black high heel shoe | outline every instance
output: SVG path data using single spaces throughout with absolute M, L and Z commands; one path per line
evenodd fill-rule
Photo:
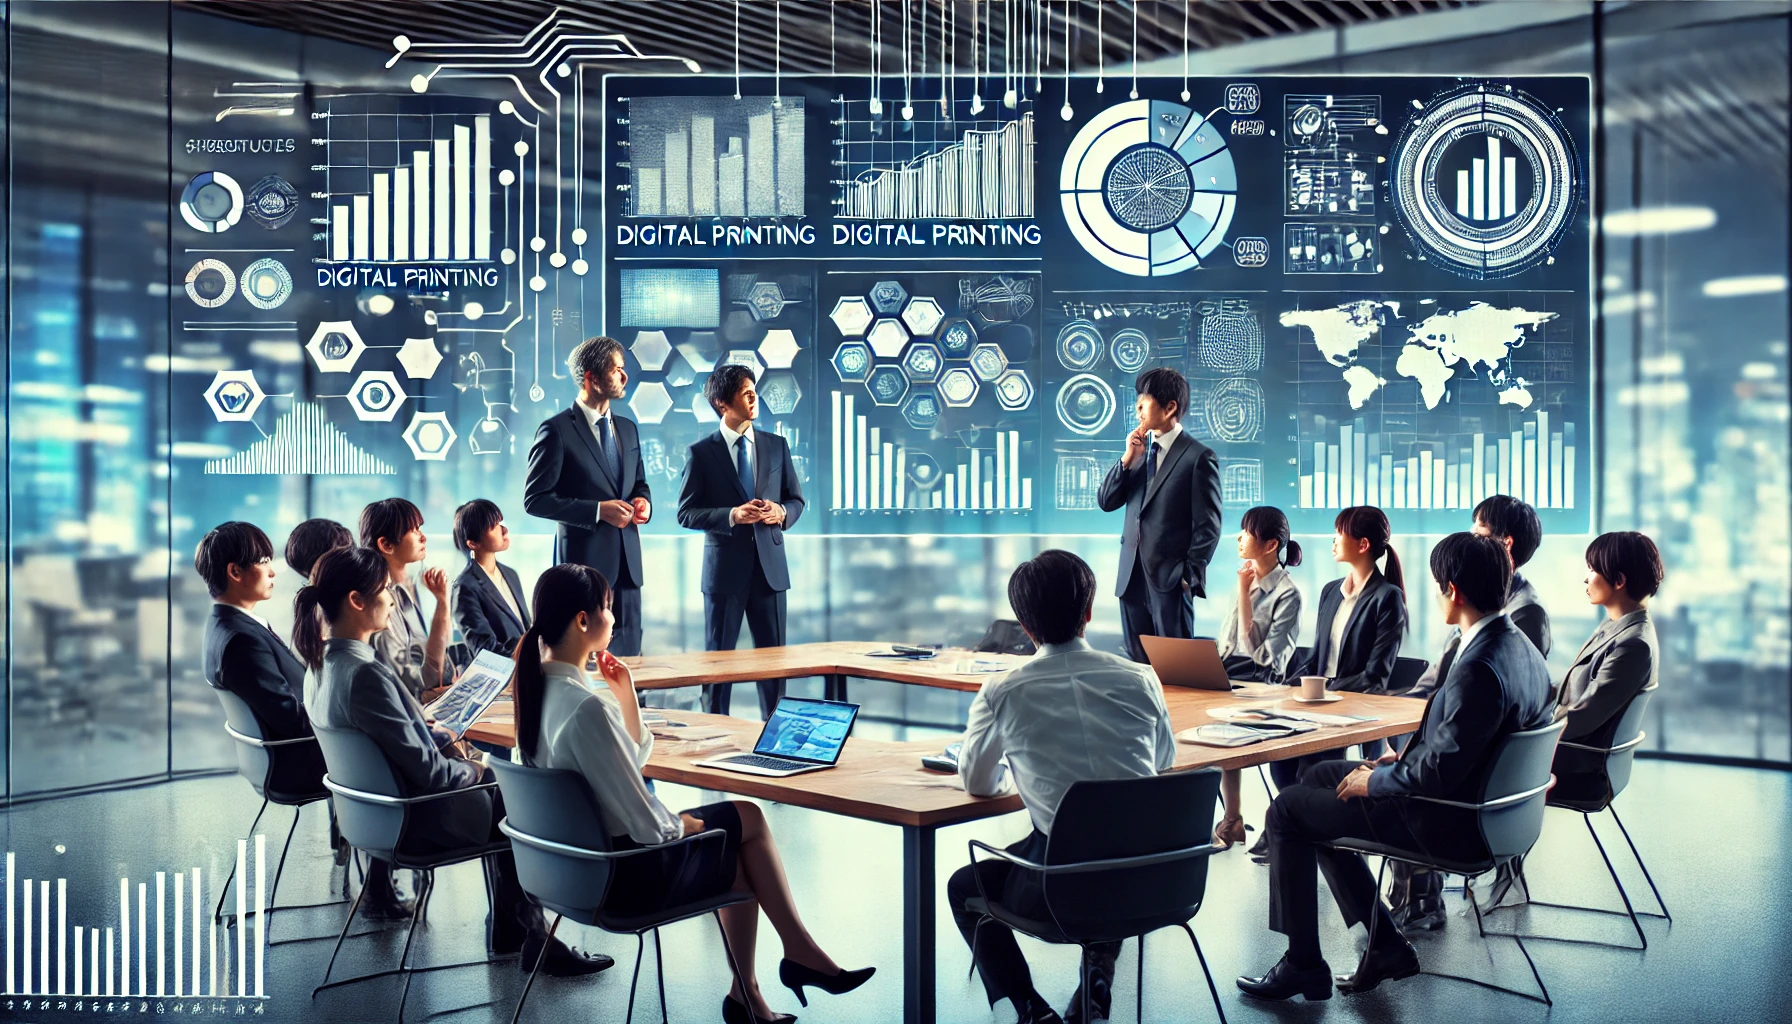
M 797 1019 L 796 1015 L 780 1014 L 769 1017 L 758 1017 L 752 1013 L 747 1005 L 725 994 L 722 1011 L 723 1024 L 793 1024 Z
M 833 975 L 827 975 L 786 958 L 781 960 L 779 968 L 780 981 L 793 991 L 803 1006 L 807 1006 L 805 987 L 812 986 L 830 994 L 844 994 L 861 986 L 875 973 L 876 967 L 868 967 L 856 970 L 843 970 Z

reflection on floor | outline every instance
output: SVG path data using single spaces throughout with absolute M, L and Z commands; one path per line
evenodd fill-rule
M 1792 960 L 1792 869 L 1784 855 L 1792 829 L 1792 774 L 1645 761 L 1621 807 L 1675 915 L 1674 924 L 1647 920 L 1648 952 L 1626 952 L 1538 941 L 1531 948 L 1557 1002 L 1554 1010 L 1456 983 L 1421 977 L 1321 1005 L 1254 1006 L 1243 1001 L 1230 979 L 1273 964 L 1283 943 L 1265 930 L 1266 871 L 1235 849 L 1215 859 L 1207 904 L 1195 922 L 1231 1020 L 1567 1021 L 1780 1020 L 1792 991 L 1784 965 Z M 6 850 L 14 851 L 20 877 L 68 877 L 71 920 L 116 921 L 116 877 L 142 880 L 157 868 L 227 863 L 258 802 L 239 778 L 215 777 L 21 806 L 6 814 Z M 881 967 L 869 986 L 843 998 L 820 995 L 805 1011 L 775 982 L 779 943 L 765 926 L 757 964 L 771 1005 L 814 1022 L 880 1022 L 901 1020 L 899 836 L 895 829 L 775 805 L 768 809 L 808 925 L 841 964 Z M 343 907 L 277 914 L 271 937 L 325 936 L 326 940 L 273 947 L 268 953 L 269 1021 L 392 1020 L 400 982 L 388 978 L 309 997 L 321 977 Z M 635 952 L 633 940 L 564 926 L 572 942 L 614 955 L 618 967 L 592 980 L 537 982 L 525 1019 L 535 1021 L 621 1021 Z M 1620 906 L 1578 815 L 1552 811 L 1529 873 L 1538 899 Z M 508 964 L 421 975 L 412 987 L 406 1020 L 507 1021 L 523 976 Z M 713 925 L 691 921 L 663 934 L 672 1020 L 713 1021 L 726 983 L 720 943 Z M 412 956 L 425 965 L 480 957 L 485 900 L 477 866 L 446 869 Z M 1150 939 L 1146 973 L 1146 1021 L 1208 1021 L 1213 1013 L 1196 961 L 1180 933 L 1163 932 Z M 1530 975 L 1510 940 L 1479 941 L 1471 919 L 1458 918 L 1418 946 L 1428 966 L 1526 988 Z M 941 906 L 938 987 L 941 1022 L 1008 1022 L 1009 1010 L 986 1008 L 978 983 L 967 979 L 968 955 Z M 305 812 L 279 896 L 282 904 L 322 901 L 342 882 L 329 862 L 322 807 Z M 1633 938 L 1624 919 L 1538 910 L 1500 916 L 1502 927 L 1526 918 L 1532 931 L 1622 942 Z M 942 831 L 939 844 L 940 892 L 971 837 L 1006 843 L 1024 834 L 1025 818 L 1016 816 Z M 402 933 L 397 927 L 346 944 L 337 977 L 396 964 Z M 1074 953 L 1025 942 L 1041 990 L 1062 1004 L 1075 984 Z M 1322 901 L 1323 943 L 1334 968 L 1348 969 L 1362 933 L 1346 933 L 1330 903 Z M 1128 944 L 1119 965 L 1115 1019 L 1132 1020 L 1136 945 Z M 290 818 L 277 808 L 265 822 L 271 869 Z M 715 795 L 666 786 L 661 795 L 675 809 L 711 800 Z M 655 1017 L 650 962 L 645 966 L 639 1020 Z M 1264 789 L 1247 776 L 1250 820 L 1261 821 Z M 1629 891 L 1647 901 L 1647 886 L 1620 853 Z M 1604 835 L 1623 846 L 1607 820 Z

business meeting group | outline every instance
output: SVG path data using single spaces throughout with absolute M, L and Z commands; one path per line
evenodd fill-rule
M 1550 615 L 1520 572 L 1543 540 L 1537 510 L 1513 496 L 1490 496 L 1412 572 L 1380 508 L 1355 506 L 1338 512 L 1329 552 L 1339 574 L 1318 593 L 1317 633 L 1302 646 L 1303 593 L 1288 570 L 1304 559 L 1283 510 L 1253 506 L 1236 523 L 1235 555 L 1208 572 L 1231 532 L 1222 520 L 1220 459 L 1183 426 L 1190 386 L 1175 369 L 1151 368 L 1136 378 L 1138 425 L 1099 485 L 1099 508 L 1124 515 L 1116 585 L 1127 657 L 1094 648 L 1084 637 L 1098 591 L 1093 569 L 1073 552 L 1048 549 L 1012 568 L 1006 595 L 1032 656 L 977 689 L 956 752 L 957 779 L 972 797 L 1018 793 L 1032 824 L 1026 838 L 953 874 L 946 896 L 992 1006 L 1005 999 L 1021 1024 L 1084 1024 L 1109 1018 L 1120 941 L 1086 942 L 1077 993 L 1060 1009 L 1039 993 L 1015 936 L 1017 922 L 1048 919 L 1046 858 L 1059 806 L 1078 785 L 1153 778 L 1173 770 L 1178 752 L 1162 681 L 1181 659 L 1218 656 L 1228 686 L 1274 686 L 1322 704 L 1338 692 L 1411 697 L 1425 704 L 1410 735 L 1280 759 L 1269 766 L 1276 792 L 1262 821 L 1246 820 L 1239 769 L 1221 771 L 1209 854 L 1239 846 L 1269 871 L 1268 927 L 1288 940 L 1282 959 L 1235 983 L 1248 999 L 1271 1001 L 1362 993 L 1421 972 L 1411 935 L 1445 927 L 1444 876 L 1486 868 L 1497 894 L 1522 881 L 1522 862 L 1491 849 L 1483 821 L 1518 748 L 1543 743 L 1556 798 L 1594 807 L 1611 796 L 1604 758 L 1629 707 L 1657 684 L 1658 643 L 1647 605 L 1663 583 L 1662 559 L 1650 537 L 1632 531 L 1599 535 L 1586 549 L 1585 599 L 1604 613 L 1562 679 L 1549 675 Z M 541 569 L 531 595 L 503 556 L 512 543 L 501 503 L 477 496 L 453 510 L 451 538 L 467 564 L 457 577 L 418 567 L 428 553 L 424 510 L 400 496 L 372 502 L 350 527 L 328 517 L 303 521 L 284 538 L 283 562 L 303 579 L 287 638 L 257 610 L 274 596 L 276 545 L 256 524 L 227 521 L 205 534 L 193 562 L 215 602 L 205 636 L 205 680 L 271 744 L 318 737 L 281 760 L 269 791 L 336 793 L 330 832 L 338 865 L 355 856 L 345 794 L 381 764 L 410 808 L 402 855 L 447 863 L 454 851 L 476 851 L 487 880 L 486 947 L 535 975 L 593 975 L 613 962 L 555 939 L 541 898 L 519 879 L 519 860 L 536 853 L 510 841 L 503 784 L 519 772 L 548 773 L 571 798 L 557 809 L 617 859 L 602 902 L 606 921 L 647 921 L 665 907 L 715 906 L 733 979 L 720 1011 L 727 1024 L 795 1021 L 752 974 L 761 911 L 783 946 L 777 978 L 805 1008 L 811 992 L 847 997 L 877 968 L 839 963 L 804 923 L 764 811 L 748 799 L 670 810 L 643 775 L 655 737 L 631 670 L 643 651 L 642 588 L 670 576 L 643 559 L 639 527 L 657 515 L 635 423 L 613 412 L 628 383 L 621 343 L 595 336 L 571 352 L 569 405 L 540 424 L 530 448 L 522 511 L 555 524 L 555 564 Z M 761 407 L 750 368 L 724 364 L 706 382 L 720 428 L 690 447 L 675 512 L 679 526 L 705 534 L 701 581 L 706 651 L 735 650 L 744 622 L 757 649 L 786 644 L 787 533 L 806 507 L 787 440 L 753 425 Z M 849 740 L 851 705 L 787 697 L 776 679 L 756 684 L 766 731 L 756 751 L 710 761 L 723 769 L 774 774 L 827 769 Z M 515 716 L 515 747 L 469 740 L 427 710 L 456 684 L 469 657 L 499 656 Z M 1363 924 L 1370 938 L 1353 970 L 1335 975 L 1321 950 L 1316 875 L 1323 872 L 1347 925 Z M 370 858 L 356 908 L 364 921 L 410 921 L 428 892 L 402 895 L 387 859 Z M 1419 673 L 1398 656 L 1412 616 L 1435 616 L 1450 627 L 1442 651 Z M 1196 631 L 1196 601 L 1232 600 L 1216 630 Z M 728 715 L 732 683 L 704 685 L 702 711 Z M 1385 894 L 1363 854 L 1382 852 L 1392 881 Z

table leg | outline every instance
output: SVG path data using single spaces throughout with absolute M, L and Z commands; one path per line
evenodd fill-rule
M 904 855 L 903 876 L 904 913 L 904 1024 L 934 1024 L 936 1013 L 936 971 L 935 828 L 903 826 Z
M 831 675 L 824 676 L 824 698 L 828 700 L 841 701 L 848 701 L 847 679 L 845 675 Z

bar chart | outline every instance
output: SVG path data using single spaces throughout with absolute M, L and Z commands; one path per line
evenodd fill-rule
M 802 98 L 747 97 L 739 99 L 716 97 L 635 97 L 629 100 L 629 215 L 637 217 L 726 217 L 801 216 L 804 211 L 804 166 L 805 110 Z
M 896 512 L 930 510 L 993 512 L 1030 511 L 1033 507 L 1033 480 L 1021 473 L 1021 436 L 1018 430 L 991 430 L 989 446 L 957 448 L 958 459 L 953 467 L 940 466 L 930 453 L 911 453 L 892 428 L 873 425 L 853 393 L 836 390 L 830 394 L 830 486 L 831 508 L 837 512 Z
M 1366 430 L 1364 418 L 1339 424 L 1327 439 L 1303 444 L 1299 459 L 1299 505 L 1308 509 L 1337 509 L 1357 505 L 1371 505 L 1391 509 L 1472 509 L 1483 499 L 1496 493 L 1515 496 L 1539 509 L 1572 509 L 1576 507 L 1576 476 L 1580 454 L 1575 422 L 1552 423 L 1551 413 L 1540 410 L 1508 435 L 1480 433 L 1443 441 L 1404 440 L 1397 446 L 1387 434 Z
M 995 130 L 964 130 L 960 141 L 895 165 L 862 170 L 843 185 L 839 216 L 844 219 L 1031 219 L 1035 210 L 1033 116 L 1031 111 Z
M 5 854 L 5 998 L 38 996 L 120 998 L 265 999 L 266 842 L 262 836 L 236 843 L 234 902 L 234 955 L 227 925 L 220 959 L 220 926 L 207 909 L 217 894 L 207 888 L 204 869 L 157 871 L 134 882 L 129 876 L 118 878 L 116 918 L 71 920 L 70 902 L 91 907 L 94 896 L 70 892 L 67 878 L 23 877 L 14 851 Z
M 325 263 L 487 262 L 493 259 L 494 132 L 492 115 L 480 113 L 387 114 L 348 106 L 331 109 L 326 116 L 328 220 Z
M 1486 156 L 1472 158 L 1470 168 L 1456 170 L 1455 210 L 1458 216 L 1475 221 L 1499 221 L 1519 213 L 1517 157 L 1503 155 L 1501 140 L 1490 134 L 1486 138 Z

